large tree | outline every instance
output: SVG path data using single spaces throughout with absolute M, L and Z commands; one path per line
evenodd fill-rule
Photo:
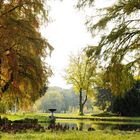
M 96 77 L 96 72 L 95 70 L 96 66 L 93 62 L 92 59 L 90 59 L 86 56 L 84 52 L 83 52 L 76 55 L 71 55 L 70 57 L 70 61 L 68 67 L 66 69 L 66 74 L 65 79 L 66 79 L 68 84 L 72 84 L 74 89 L 76 93 L 79 93 L 79 114 L 82 115 L 84 114 L 83 109 L 85 104 L 87 100 L 87 96 L 93 94 L 93 89 L 95 82 L 94 84 Z M 83 95 L 85 92 L 85 99 L 83 99 Z
M 140 1 L 138 0 L 117 0 L 119 1 L 115 1 L 113 5 L 100 9 L 98 9 L 98 18 L 94 16 L 91 14 L 87 21 L 87 25 L 93 36 L 98 33 L 101 37 L 97 48 L 93 47 L 90 48 L 91 54 L 91 56 L 98 56 L 98 58 L 103 61 L 102 57 L 103 59 L 104 57 L 104 62 L 106 62 L 106 66 L 108 75 L 111 74 L 109 77 L 110 77 L 109 81 L 111 85 L 116 85 L 117 90 L 116 92 L 113 86 L 112 90 L 114 94 L 122 95 L 127 89 L 131 88 L 133 84 L 132 80 L 132 75 L 139 75 L 140 69 L 139 70 L 140 64 L 140 28 L 139 30 L 140 22 L 139 14 L 140 12 Z M 94 3 L 97 0 L 79 0 L 78 7 L 83 8 L 83 7 L 87 7 L 92 9 L 95 6 Z M 117 72 L 117 74 L 112 75 L 112 73 L 114 73 Z M 119 83 L 122 82 L 123 84 Z M 99 63 L 99 59 L 98 60 Z
M 52 49 L 51 45 L 43 38 L 39 32 L 39 25 L 45 21 L 47 22 L 48 15 L 47 11 L 44 7 L 45 0 L 1 0 L 0 3 L 0 89 L 1 99 L 9 99 L 10 103 L 13 98 L 13 102 L 17 101 L 26 105 L 25 100 L 30 99 L 27 101 L 33 101 L 37 99 L 40 95 L 42 93 L 42 89 L 47 81 L 48 77 L 51 73 L 50 67 L 46 65 L 43 58 L 45 58 L 48 52 L 46 51 Z

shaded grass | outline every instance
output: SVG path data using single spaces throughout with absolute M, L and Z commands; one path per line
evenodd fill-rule
M 136 132 L 132 132 L 128 131 L 126 132 L 122 131 L 118 131 L 114 130 L 116 131 L 96 131 L 92 132 L 84 131 L 73 131 L 59 132 L 61 131 L 56 132 L 52 132 L 48 131 L 40 133 L 30 132 L 25 133 L 21 134 L 14 134 L 0 133 L 1 139 L 4 140 L 37 140 L 139 140 L 140 138 L 140 133 Z

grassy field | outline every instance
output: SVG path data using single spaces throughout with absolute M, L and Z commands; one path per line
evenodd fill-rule
M 120 131 L 114 130 L 116 131 L 95 131 L 91 132 L 85 131 L 76 131 L 56 132 L 52 132 L 48 131 L 44 132 L 30 132 L 19 134 L 14 134 L 0 133 L 0 139 L 5 140 L 38 140 L 140 140 L 140 132 L 132 132 L 126 131 L 128 132 Z

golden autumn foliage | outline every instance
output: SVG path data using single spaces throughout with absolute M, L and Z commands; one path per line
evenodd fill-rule
M 45 58 L 49 52 L 46 52 L 47 48 L 51 51 L 53 49 L 46 39 L 42 38 L 41 34 L 39 32 L 39 26 L 43 20 L 47 22 L 48 14 L 43 5 L 44 1 L 42 0 L 1 0 L 0 3 L 0 91 L 2 98 L 0 99 L 8 98 L 9 96 L 9 100 L 13 99 L 17 99 L 23 103 L 26 99 L 32 101 L 36 100 L 40 95 L 40 91 L 44 85 L 49 80 L 47 80 L 51 73 L 49 66 L 47 66 L 43 60 L 44 56 Z
M 107 88 L 111 89 L 112 93 L 116 96 L 124 96 L 124 92 L 125 93 L 130 90 L 131 87 L 133 87 L 134 81 L 133 77 L 128 68 L 124 65 L 115 63 L 116 64 L 112 64 L 114 65 L 108 67 L 104 75 L 104 84 Z

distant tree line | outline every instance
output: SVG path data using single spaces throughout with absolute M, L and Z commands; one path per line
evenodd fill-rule
M 37 111 L 44 112 L 48 112 L 50 111 L 48 109 L 52 108 L 56 108 L 58 110 L 55 112 L 60 113 L 73 113 L 78 111 L 79 105 L 79 97 L 78 95 L 74 93 L 73 89 L 64 89 L 57 87 L 50 87 L 44 96 L 43 96 L 38 100 L 35 102 L 34 109 Z M 88 99 L 86 106 L 87 108 L 92 109 L 92 105 L 93 103 L 89 100 Z

